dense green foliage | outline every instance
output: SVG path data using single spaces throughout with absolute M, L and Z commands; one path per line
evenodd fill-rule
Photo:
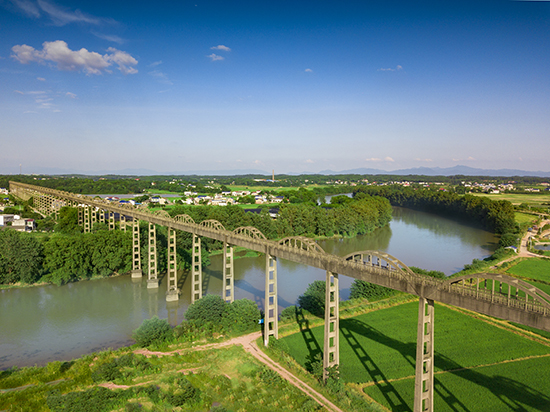
M 325 208 L 306 203 L 281 205 L 277 219 L 272 219 L 266 209 L 258 214 L 245 212 L 242 208 L 235 206 L 220 207 L 214 206 L 193 207 L 189 206 L 179 206 L 172 208 L 169 212 L 172 216 L 187 214 L 196 222 L 212 219 L 219 221 L 226 229 L 231 230 L 244 226 L 253 226 L 262 232 L 266 237 L 271 239 L 289 236 L 332 236 L 336 234 L 351 236 L 368 233 L 379 227 L 385 226 L 391 219 L 391 206 L 385 198 L 365 196 L 360 199 Z M 205 239 L 206 244 L 214 248 L 214 241 Z
M 511 203 L 507 201 L 494 201 L 486 197 L 481 197 L 470 195 L 461 195 L 446 191 L 424 190 L 416 190 L 412 188 L 393 185 L 391 186 L 366 186 L 358 187 L 354 192 L 355 197 L 365 194 L 382 196 L 388 199 L 392 205 L 430 212 L 460 218 L 464 218 L 481 224 L 490 231 L 501 234 L 511 232 L 517 232 L 517 226 L 515 222 L 514 209 Z
M 42 273 L 42 264 L 44 253 L 42 244 L 34 237 L 27 233 L 10 230 L 0 230 L 0 284 L 5 284 L 19 282 L 32 283 L 38 280 Z
M 303 295 L 298 296 L 298 303 L 300 307 L 317 316 L 324 316 L 325 309 L 326 293 L 326 282 L 324 281 L 317 280 L 309 284 Z
M 174 337 L 173 331 L 167 320 L 158 318 L 156 315 L 153 318 L 144 320 L 141 326 L 133 332 L 132 337 L 140 347 L 146 347 L 156 343 L 162 343 L 170 340 Z
M 350 293 L 350 299 L 366 299 L 370 301 L 382 299 L 393 295 L 397 293 L 395 290 L 361 280 L 354 280 L 351 286 Z
M 197 323 L 204 323 L 211 322 L 215 324 L 221 324 L 222 318 L 225 311 L 226 303 L 221 296 L 208 294 L 190 305 L 185 314 L 186 320 Z
M 258 322 L 261 318 L 261 314 L 255 302 L 248 299 L 244 299 L 236 300 L 230 303 L 226 302 L 219 295 L 206 295 L 189 306 L 185 314 L 186 321 L 182 322 L 175 331 L 177 337 L 188 340 L 192 340 L 224 333 L 237 334 L 254 331 L 258 329 Z
M 115 272 L 128 272 L 131 268 L 131 237 L 130 233 L 118 231 L 100 231 L 93 233 L 66 235 L 55 235 L 45 242 L 44 249 L 45 256 L 44 267 L 49 273 L 43 277 L 43 280 L 58 284 L 62 284 L 79 279 L 88 278 L 96 276 L 107 276 Z

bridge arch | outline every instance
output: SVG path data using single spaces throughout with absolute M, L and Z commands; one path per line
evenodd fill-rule
M 415 277 L 419 276 L 410 269 L 410 268 L 401 261 L 393 256 L 384 252 L 370 250 L 366 251 L 360 251 L 351 253 L 345 256 L 343 260 L 361 262 L 366 265 L 374 266 L 397 271 L 404 272 L 402 273 Z M 384 265 L 381 263 L 383 262 L 387 263 Z
M 157 216 L 165 218 L 172 219 L 172 217 L 170 215 L 167 211 L 160 209 L 162 210 L 157 210 L 152 213 L 156 216 Z
M 278 244 L 282 245 L 304 250 L 304 251 L 313 252 L 324 254 L 327 253 L 312 239 L 307 237 L 301 236 L 294 236 L 292 237 L 288 237 L 280 240 Z
M 246 236 L 250 238 L 255 239 L 268 240 L 265 236 L 261 231 L 254 227 L 250 226 L 242 226 L 244 227 L 239 227 L 234 230 L 233 229 L 233 234 Z
M 206 228 L 212 229 L 220 231 L 221 230 L 225 230 L 224 226 L 218 221 L 213 219 L 208 219 L 210 220 L 205 220 L 201 222 L 200 221 L 200 225 Z
M 179 214 L 181 215 L 176 215 L 174 218 L 174 220 L 178 222 L 195 224 L 195 222 L 189 215 L 185 214 Z
M 530 284 L 520 279 L 506 275 L 493 273 L 484 272 L 456 277 L 445 280 L 445 284 L 449 289 L 458 287 L 465 293 L 471 294 L 475 293 L 476 297 L 481 298 L 490 296 L 493 302 L 495 298 L 502 299 L 500 298 L 513 299 L 528 304 L 530 303 L 545 308 L 545 313 L 550 312 L 550 295 Z M 490 282 L 490 290 L 487 286 L 488 279 Z M 502 286 L 507 286 L 503 293 Z M 496 284 L 498 281 L 498 290 L 496 290 Z M 512 288 L 516 290 L 512 295 Z M 480 282 L 480 280 L 485 280 L 485 282 Z M 469 285 L 465 282 L 470 281 Z M 529 297 L 533 298 L 530 301 Z

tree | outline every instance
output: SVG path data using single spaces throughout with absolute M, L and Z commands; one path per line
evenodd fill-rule
M 317 316 L 324 316 L 326 295 L 326 282 L 324 281 L 316 280 L 309 285 L 304 294 L 298 297 L 298 303 L 300 307 L 304 309 Z
M 0 232 L 0 283 L 4 284 L 13 283 L 20 281 L 27 283 L 33 283 L 41 277 L 42 273 L 42 265 L 44 249 L 42 245 L 36 238 L 29 234 L 17 232 L 12 230 L 4 230 Z
M 78 209 L 76 208 L 64 206 L 59 211 L 59 215 L 58 222 L 55 228 L 56 231 L 62 233 L 71 234 L 78 233 L 82 232 L 82 228 L 78 224 Z
M 159 319 L 156 315 L 154 318 L 144 320 L 141 326 L 133 332 L 133 338 L 139 346 L 144 347 L 149 346 L 154 343 L 161 343 L 173 338 L 173 331 L 166 319 Z
M 261 317 L 260 312 L 255 302 L 248 299 L 241 299 L 225 305 L 225 310 L 223 314 L 223 322 L 225 327 L 235 332 L 243 332 L 256 329 L 260 318 Z
M 354 280 L 351 286 L 350 293 L 350 299 L 359 299 L 378 300 L 395 294 L 395 290 L 364 281 L 360 280 Z
M 210 322 L 214 324 L 221 324 L 227 303 L 219 295 L 206 295 L 189 306 L 185 314 L 185 318 L 189 321 L 200 324 Z

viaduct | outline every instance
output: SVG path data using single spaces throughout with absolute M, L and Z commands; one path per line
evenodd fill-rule
M 270 336 L 278 337 L 277 259 L 284 259 L 326 270 L 326 293 L 323 365 L 326 379 L 326 369 L 339 363 L 339 297 L 338 278 L 343 275 L 419 296 L 414 412 L 433 411 L 434 333 L 434 300 L 491 316 L 544 330 L 550 331 L 550 296 L 530 284 L 509 276 L 489 273 L 481 273 L 448 279 L 438 279 L 416 274 L 398 259 L 388 254 L 376 251 L 360 251 L 341 257 L 326 253 L 314 240 L 304 237 L 290 237 L 277 241 L 269 240 L 255 227 L 241 227 L 228 232 L 219 221 L 209 220 L 197 223 L 188 215 L 180 215 L 173 218 L 165 211 L 152 212 L 129 205 L 122 205 L 77 194 L 16 182 L 10 182 L 10 192 L 25 201 L 33 197 L 35 208 L 47 215 L 55 213 L 63 206 L 78 207 L 80 223 L 88 233 L 95 222 L 108 220 L 109 230 L 115 230 L 115 214 L 119 215 L 119 226 L 123 230 L 130 226 L 133 238 L 133 254 L 132 277 L 142 277 L 140 249 L 139 221 L 149 222 L 147 288 L 157 288 L 159 283 L 156 253 L 156 225 L 168 227 L 167 301 L 178 300 L 180 292 L 177 287 L 176 229 L 193 234 L 191 280 L 192 278 L 191 303 L 202 297 L 202 277 L 200 239 L 206 237 L 223 242 L 223 299 L 232 303 L 234 295 L 233 246 L 240 246 L 266 255 L 265 296 L 264 342 L 266 346 Z

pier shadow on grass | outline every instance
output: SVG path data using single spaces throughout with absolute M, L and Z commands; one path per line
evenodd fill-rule
M 434 376 L 434 405 L 441 407 L 433 409 L 461 412 L 474 412 L 490 410 L 511 410 L 518 411 L 531 410 L 545 412 L 550 411 L 550 396 L 540 390 L 509 377 L 483 373 L 486 368 L 474 369 L 464 369 L 461 365 L 442 354 L 434 352 L 434 362 L 438 368 L 450 372 Z M 414 378 L 390 382 L 366 351 L 359 343 L 354 335 L 361 335 L 397 351 L 414 368 L 416 361 L 416 342 L 405 343 L 392 338 L 356 319 L 340 320 L 341 333 L 356 357 L 363 366 L 376 386 L 367 387 L 365 391 L 376 400 L 385 404 L 394 412 L 412 412 L 414 399 Z M 543 371 L 533 371 L 534 376 L 538 379 L 550 380 L 550 369 L 545 367 Z M 524 364 L 507 364 L 511 367 L 522 368 Z M 481 389 L 472 394 L 473 385 L 477 386 Z M 492 393 L 495 398 L 488 400 L 486 395 Z M 498 368 L 502 364 L 492 366 Z M 484 399 L 476 399 L 477 396 Z M 541 376 L 536 375 L 542 372 Z

